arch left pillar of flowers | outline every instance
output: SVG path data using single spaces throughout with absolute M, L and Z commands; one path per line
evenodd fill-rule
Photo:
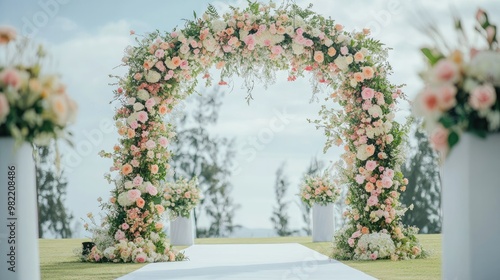
M 267 83 L 275 81 L 274 71 L 288 70 L 290 82 L 309 72 L 312 76 L 313 90 L 317 91 L 318 85 L 322 83 L 338 90 L 328 98 L 339 103 L 343 110 L 323 109 L 320 113 L 323 120 L 316 123 L 327 131 L 327 148 L 334 143 L 346 143 L 345 165 L 339 165 L 339 172 L 343 174 L 343 181 L 348 185 L 351 210 L 348 215 L 353 218 L 339 241 L 345 257 L 354 258 L 359 253 L 365 256 L 366 252 L 356 244 L 365 235 L 378 240 L 372 233 L 381 234 L 384 244 L 392 243 L 405 257 L 416 240 L 413 235 L 405 235 L 400 228 L 401 209 L 398 188 L 404 181 L 397 167 L 396 151 L 401 139 L 399 134 L 396 139 L 389 132 L 399 132 L 391 116 L 400 93 L 386 78 L 390 68 L 385 60 L 386 52 L 381 43 L 367 37 L 368 32 L 351 33 L 344 31 L 342 26 L 307 9 L 303 9 L 294 4 L 287 4 L 277 7 L 273 4 L 266 5 L 251 1 L 245 9 L 233 8 L 231 12 L 220 17 L 211 5 L 202 18 L 187 22 L 184 29 L 166 33 L 154 32 L 136 40 L 138 46 L 128 47 L 123 62 L 129 69 L 128 74 L 120 80 L 114 96 L 121 104 L 114 117 L 121 138 L 112 153 L 102 152 L 102 156 L 113 159 L 112 171 L 119 173 L 114 180 L 107 174 L 107 179 L 115 184 L 110 201 L 104 204 L 107 214 L 103 227 L 96 231 L 93 240 L 97 244 L 87 257 L 87 261 L 138 262 L 174 261 L 184 258 L 171 250 L 164 234 L 161 216 L 165 209 L 165 180 L 170 167 L 168 146 L 175 136 L 173 125 L 164 123 L 163 118 L 182 100 L 194 91 L 197 84 L 196 77 L 202 76 L 208 86 L 213 80 L 208 70 L 213 66 L 221 70 L 220 86 L 228 83 L 224 79 L 235 74 L 245 79 L 247 85 L 257 80 Z M 373 189 L 366 189 L 363 182 L 374 179 Z M 379 213 L 387 219 L 371 219 L 372 213 Z M 380 254 L 379 258 L 388 258 L 388 254 Z M 412 239 L 412 243 L 400 241 Z

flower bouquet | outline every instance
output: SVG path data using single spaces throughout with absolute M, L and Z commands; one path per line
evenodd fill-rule
M 190 214 L 192 209 L 196 207 L 199 203 L 201 198 L 200 193 L 200 189 L 196 186 L 198 185 L 197 178 L 194 178 L 189 181 L 185 179 L 181 179 L 176 182 L 171 183 L 167 183 L 164 196 L 165 200 L 165 208 L 169 210 L 171 219 L 174 219 L 178 217 L 190 218 Z
M 496 34 L 497 27 L 490 22 L 486 12 L 480 9 L 476 12 L 476 24 L 475 31 L 485 39 L 483 46 L 473 46 L 468 41 L 468 33 L 464 30 L 461 19 L 455 19 L 455 26 L 458 33 L 459 42 L 456 47 L 452 47 L 440 36 L 434 36 L 442 40 L 437 46 L 429 48 L 423 48 L 422 51 L 428 61 L 429 68 L 421 74 L 426 86 L 417 96 L 414 103 L 416 114 L 424 118 L 424 125 L 429 132 L 431 144 L 445 156 L 453 146 L 457 144 L 463 132 L 469 132 L 484 138 L 488 133 L 500 132 L 500 50 Z M 438 34 L 436 28 L 431 28 L 434 32 Z
M 5 58 L 0 64 L 0 136 L 12 136 L 18 145 L 25 142 L 33 143 L 37 145 L 47 145 L 51 139 L 56 139 L 64 136 L 64 130 L 67 125 L 74 122 L 77 109 L 76 103 L 66 94 L 65 87 L 59 80 L 57 76 L 42 73 L 41 67 L 46 55 L 42 46 L 35 47 L 25 38 L 17 39 L 15 30 L 9 27 L 0 27 L 0 43 L 3 47 Z
M 335 202 L 338 198 L 341 192 L 340 188 L 336 187 L 329 177 L 328 173 L 323 174 L 325 175 L 314 177 L 310 176 L 306 176 L 300 188 L 300 196 L 302 201 L 310 207 L 311 207 L 316 203 L 322 205 L 326 205 Z

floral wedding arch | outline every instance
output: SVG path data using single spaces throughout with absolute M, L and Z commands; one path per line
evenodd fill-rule
M 161 216 L 164 211 L 165 179 L 170 168 L 169 161 L 171 156 L 168 146 L 175 136 L 173 125 L 164 122 L 164 117 L 172 111 L 178 103 L 194 92 L 200 75 L 208 86 L 213 79 L 207 70 L 214 66 L 221 71 L 219 85 L 227 84 L 226 79 L 235 74 L 243 78 L 250 92 L 254 80 L 267 84 L 274 80 L 276 70 L 288 70 L 290 82 L 307 73 L 312 76 L 313 91 L 317 92 L 320 84 L 328 85 L 334 93 L 326 97 L 331 104 L 340 103 L 339 109 L 323 107 L 316 125 L 324 130 L 327 138 L 325 150 L 334 145 L 344 145 L 343 161 L 338 164 L 337 181 L 350 187 L 346 202 L 350 208 L 345 214 L 349 219 L 349 224 L 336 235 L 334 257 L 352 259 L 374 259 L 381 258 L 402 259 L 420 257 L 422 249 L 415 237 L 415 230 L 402 226 L 401 218 L 405 211 L 398 199 L 407 182 L 398 168 L 403 159 L 400 147 L 405 131 L 394 120 L 397 101 L 403 97 L 401 90 L 386 79 L 392 69 L 386 60 L 387 50 L 381 43 L 369 37 L 369 30 L 347 33 L 341 25 L 329 19 L 294 4 L 267 5 L 251 1 L 245 9 L 234 8 L 221 17 L 211 5 L 202 18 L 187 22 L 184 29 L 166 33 L 154 32 L 136 40 L 138 46 L 128 47 L 123 62 L 129 69 L 128 74 L 120 80 L 114 97 L 122 104 L 115 114 L 116 125 L 121 138 L 111 154 L 102 152 L 102 156 L 112 158 L 114 163 L 111 169 L 119 174 L 113 180 L 108 173 L 107 178 L 115 184 L 111 199 L 104 206 L 108 213 L 103 226 L 94 237 L 95 246 L 87 257 L 87 261 L 140 262 L 173 261 L 184 257 L 173 252 L 166 241 Z

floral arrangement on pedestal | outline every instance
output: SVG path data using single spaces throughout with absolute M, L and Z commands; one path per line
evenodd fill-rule
M 254 81 L 267 85 L 275 81 L 275 71 L 287 69 L 289 82 L 310 73 L 314 95 L 322 84 L 336 90 L 328 99 L 343 106 L 341 110 L 324 108 L 320 113 L 322 119 L 316 122 L 318 126 L 324 128 L 327 139 L 326 148 L 346 140 L 345 166 L 339 167 L 345 181 L 350 187 L 348 202 L 352 208 L 348 215 L 352 220 L 347 231 L 349 235 L 338 240 L 346 243 L 352 234 L 364 227 L 370 230 L 366 234 L 387 230 L 395 244 L 397 253 L 403 258 L 421 256 L 412 253 L 410 245 L 419 246 L 413 234 L 401 230 L 400 217 L 404 213 L 397 198 L 405 184 L 398 167 L 403 157 L 398 147 L 402 140 L 402 130 L 394 120 L 397 99 L 402 96 L 401 90 L 388 81 L 387 76 L 391 70 L 386 61 L 387 51 L 381 43 L 369 37 L 369 29 L 358 32 L 345 32 L 343 26 L 313 12 L 309 7 L 305 9 L 290 3 L 284 3 L 280 6 L 249 1 L 246 9 L 232 7 L 230 12 L 220 16 L 211 5 L 201 18 L 186 21 L 184 29 L 165 33 L 153 32 L 136 39 L 137 45 L 128 47 L 122 62 L 129 70 L 127 76 L 119 78 L 115 96 L 120 104 L 115 116 L 117 128 L 121 137 L 113 152 L 101 154 L 113 160 L 112 170 L 118 173 L 115 179 L 108 173 L 107 178 L 115 184 L 106 221 L 109 229 L 107 235 L 113 237 L 119 231 L 124 232 L 124 238 L 115 242 L 114 248 L 122 242 L 147 243 L 159 234 L 160 238 L 153 242 L 155 253 L 159 256 L 166 253 L 163 230 L 155 225 L 161 216 L 165 203 L 165 179 L 170 169 L 168 143 L 176 137 L 171 124 L 163 123 L 163 118 L 181 101 L 196 90 L 199 75 L 209 85 L 213 79 L 208 71 L 213 66 L 221 71 L 218 85 L 227 85 L 232 74 L 242 77 L 249 92 L 247 99 L 251 99 L 250 93 Z M 359 238 L 353 244 L 341 247 L 344 256 L 352 258 Z M 138 227 L 132 227 L 139 217 L 145 223 Z M 152 261 L 164 260 L 164 257 L 146 258 Z
M 424 118 L 424 126 L 429 132 L 431 144 L 445 156 L 458 142 L 461 134 L 465 132 L 472 133 L 484 138 L 487 134 L 500 132 L 500 48 L 497 37 L 497 26 L 491 23 L 486 12 L 480 9 L 476 12 L 476 22 L 475 31 L 485 39 L 483 46 L 475 46 L 467 41 L 468 35 L 459 18 L 455 19 L 455 25 L 460 41 L 452 48 L 445 39 L 440 37 L 447 44 L 440 44 L 431 48 L 422 48 L 422 52 L 428 60 L 429 68 L 421 74 L 426 86 L 417 96 L 414 103 L 415 113 Z M 447 47 L 438 47 L 442 45 Z
M 64 138 L 66 126 L 74 122 L 76 115 L 77 105 L 67 94 L 64 86 L 56 75 L 50 75 L 42 73 L 42 64 L 46 55 L 42 46 L 34 46 L 27 38 L 17 38 L 15 29 L 5 26 L 0 28 L 0 45 L 4 45 L 5 64 L 0 66 L 0 136 L 11 136 L 16 140 L 16 144 L 27 142 L 39 145 L 47 145 L 51 139 Z
M 315 176 L 317 177 L 307 176 L 305 177 L 304 181 L 300 187 L 300 196 L 302 201 L 310 207 L 311 207 L 315 204 L 325 205 L 333 203 L 337 200 L 340 195 L 341 189 L 337 187 L 331 179 L 329 174 L 325 172 L 322 176 Z
M 189 181 L 185 179 L 181 179 L 174 183 L 167 183 L 164 196 L 165 200 L 165 207 L 169 212 L 171 219 L 174 219 L 178 217 L 190 218 L 191 210 L 195 208 L 200 202 L 201 196 L 200 194 L 201 190 L 197 187 L 198 183 L 196 178 L 194 178 Z

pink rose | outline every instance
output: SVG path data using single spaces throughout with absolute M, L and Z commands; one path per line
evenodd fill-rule
M 354 232 L 351 237 L 352 238 L 354 239 L 360 237 L 362 234 L 359 230 L 355 232 Z
M 361 93 L 363 99 L 367 100 L 368 99 L 372 99 L 374 97 L 375 93 L 373 89 L 367 87 L 363 89 Z
M 432 112 L 436 111 L 439 107 L 439 98 L 437 93 L 432 89 L 428 87 L 421 92 L 419 98 L 420 102 L 420 107 L 426 112 Z
M 457 81 L 459 77 L 459 69 L 457 65 L 452 61 L 447 59 L 441 59 L 434 67 L 433 72 L 434 70 L 435 79 L 436 77 L 437 81 L 445 83 L 449 82 L 453 83 Z
M 457 88 L 452 85 L 448 84 L 446 84 L 437 89 L 439 98 L 439 107 L 442 111 L 446 111 L 450 109 L 455 106 L 457 102 L 455 97 L 457 92 Z
M 144 253 L 140 253 L 136 255 L 135 262 L 139 263 L 143 263 L 146 262 L 147 258 L 147 255 Z
M 3 84 L 11 87 L 17 90 L 20 87 L 21 83 L 21 78 L 17 70 L 8 68 L 0 72 L 0 80 Z
M 324 55 L 323 52 L 319 51 L 315 51 L 314 54 L 314 60 L 319 63 L 323 63 L 324 59 Z
M 154 196 L 158 194 L 158 192 L 157 188 L 150 183 L 148 185 L 147 183 L 146 190 L 149 194 Z
M 155 53 L 155 55 L 156 57 L 161 59 L 162 58 L 164 57 L 165 53 L 163 49 L 157 49 Z
M 342 46 L 344 47 L 341 47 L 340 51 L 342 55 L 347 55 L 349 52 L 347 46 Z
M 375 253 L 370 254 L 370 258 L 371 260 L 375 260 L 379 257 L 378 256 L 377 252 L 373 252 Z
M 147 100 L 145 104 L 145 107 L 149 109 L 147 110 L 151 110 L 151 109 L 156 103 L 155 99 L 153 98 L 151 98 Z
M 280 55 L 282 53 L 283 49 L 281 46 L 277 45 L 272 47 L 271 48 L 271 53 L 274 55 Z
M 155 65 L 156 68 L 162 72 L 163 72 L 167 69 L 166 68 L 164 64 L 163 61 L 158 61 Z
M 365 181 L 365 177 L 359 174 L 357 174 L 355 179 L 358 184 L 361 184 Z
M 385 188 L 390 188 L 392 186 L 393 182 L 391 178 L 387 176 L 384 176 L 382 179 L 382 186 Z
M 148 119 L 148 115 L 147 112 L 143 111 L 139 111 L 141 112 L 138 112 L 137 117 L 138 121 L 143 122 L 141 123 L 145 123 Z
M 139 175 L 137 175 L 133 180 L 133 184 L 136 186 L 138 186 L 142 184 L 143 182 L 143 178 Z
M 353 238 L 349 238 L 348 241 L 348 243 L 350 247 L 354 247 L 355 240 Z
M 385 168 L 384 175 L 387 176 L 392 179 L 394 176 L 394 170 L 393 170 L 389 168 L 387 168 L 386 170 Z
M 135 202 L 139 197 L 140 199 L 141 193 L 139 190 L 135 189 L 131 190 L 130 189 L 127 193 L 127 197 L 130 201 Z
M 125 230 L 129 229 L 129 224 L 125 223 L 124 222 L 121 226 L 122 229 Z
M 148 140 L 145 144 L 146 148 L 149 150 L 154 149 L 156 147 L 156 143 L 152 140 Z
M 368 160 L 370 161 L 367 161 L 365 167 L 368 171 L 372 171 L 375 170 L 376 166 L 377 168 L 377 162 L 372 160 Z
M 377 205 L 379 201 L 377 196 L 372 195 L 372 197 L 371 195 L 367 201 L 368 206 L 373 206 Z
M 495 90 L 493 86 L 489 84 L 485 84 L 480 86 L 479 86 L 472 90 L 469 100 L 469 103 L 472 108 L 476 110 L 483 110 L 488 109 L 495 104 L 496 100 L 496 95 Z
M 10 111 L 10 109 L 8 101 L 4 94 L 0 94 L 0 124 L 2 124 L 9 113 Z
M 119 230 L 115 233 L 114 239 L 115 237 L 115 240 L 119 240 L 117 241 L 125 239 L 125 233 L 123 231 Z
M 448 137 L 449 133 L 447 129 L 440 125 L 434 129 L 430 136 L 430 140 L 431 144 L 436 150 L 441 152 L 446 153 L 446 152 L 448 148 Z
M 244 42 L 247 46 L 251 45 L 255 45 L 256 42 L 255 37 L 254 35 L 248 35 L 244 38 L 243 42 L 244 40 Z M 250 50 L 250 47 L 249 48 Z
M 160 146 L 163 146 L 161 147 L 166 148 L 169 143 L 168 139 L 167 138 L 162 136 L 163 137 L 160 137 L 158 142 Z

